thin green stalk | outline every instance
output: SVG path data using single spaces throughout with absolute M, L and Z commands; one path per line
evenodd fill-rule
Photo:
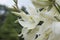
M 60 11 L 57 7 L 55 3 L 54 5 L 55 7 L 59 13 L 60 15 Z

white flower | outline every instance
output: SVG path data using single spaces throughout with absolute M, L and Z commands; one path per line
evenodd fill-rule
M 32 10 L 31 9 L 29 13 L 32 13 L 27 15 L 26 13 L 22 12 L 21 13 L 13 12 L 15 14 L 18 15 L 22 17 L 21 19 L 18 19 L 19 22 L 23 27 L 27 27 L 28 29 L 32 29 L 35 28 L 38 23 L 40 20 L 39 16 L 36 11 L 34 11 L 33 9 Z M 36 14 L 35 14 L 36 13 Z M 37 15 L 36 14 L 37 14 Z M 36 19 L 37 19 L 37 20 Z M 23 21 L 22 20 L 23 20 Z
M 23 26 L 22 33 L 17 36 L 21 36 L 23 34 L 23 37 L 25 40 L 56 40 L 59 39 L 60 36 L 60 32 L 59 31 L 60 31 L 60 27 L 59 26 L 60 26 L 60 22 L 58 21 L 58 19 L 55 18 L 56 17 L 58 18 L 60 17 L 59 13 L 54 6 L 52 6 L 51 10 L 47 11 L 49 9 L 46 7 L 46 5 L 48 6 L 49 4 L 48 2 L 47 4 L 44 2 L 43 3 L 40 3 L 39 1 L 36 0 L 32 0 L 35 5 L 35 3 L 39 3 L 39 5 L 42 5 L 45 6 L 43 10 L 38 12 L 37 11 L 36 8 L 33 8 L 33 7 L 25 5 L 27 6 L 28 10 L 27 10 L 28 14 L 25 13 L 25 12 L 22 11 L 19 14 L 18 12 L 13 12 L 15 14 L 22 17 L 20 19 L 18 19 L 19 24 L 21 24 Z M 40 21 L 43 21 L 43 23 L 41 23 L 41 25 L 39 23 L 40 23 Z M 40 34 L 40 36 L 37 37 L 36 39 L 36 35 L 39 35 Z M 42 1 L 42 0 L 39 0 Z M 41 6 L 38 6 L 41 7 Z M 43 0 L 44 1 L 44 0 Z M 47 0 L 46 0 L 47 1 Z M 35 2 L 35 3 L 34 2 Z M 46 5 L 45 5 L 46 4 Z M 47 4 L 48 4 L 48 5 Z M 38 24 L 39 24 L 39 25 Z

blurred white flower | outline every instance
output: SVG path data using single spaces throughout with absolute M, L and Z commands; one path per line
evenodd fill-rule
M 59 16 L 59 12 L 56 10 L 55 6 L 52 6 L 51 10 L 48 11 L 48 8 L 46 6 L 49 6 L 50 5 L 49 2 L 46 3 L 46 2 L 43 2 L 41 3 L 39 1 L 44 1 L 44 0 L 39 0 L 38 2 L 37 0 L 32 0 L 34 4 L 37 2 L 37 3 L 39 3 L 40 6 L 39 7 L 41 7 L 42 4 L 44 8 L 42 11 L 39 11 L 37 12 L 37 9 L 35 8 L 36 6 L 39 6 L 37 5 L 34 7 L 31 6 L 31 5 L 29 5 L 28 4 L 26 5 L 24 3 L 21 3 L 22 5 L 27 8 L 27 12 L 28 12 L 28 14 L 25 13 L 24 11 L 21 11 L 19 14 L 18 12 L 13 12 L 15 14 L 22 17 L 20 19 L 18 19 L 19 24 L 21 24 L 23 26 L 22 33 L 17 36 L 20 36 L 23 35 L 23 37 L 25 40 L 57 40 L 57 39 L 59 40 L 59 37 L 60 37 L 60 32 L 59 31 L 60 31 L 60 27 L 59 27 L 60 26 L 60 22 L 58 21 L 58 19 L 54 18 L 56 17 L 59 18 L 60 16 Z M 36 35 L 39 35 L 37 38 Z M 47 1 L 47 0 L 45 0 L 45 1 Z M 36 2 L 34 3 L 34 2 Z M 45 5 L 45 4 L 47 4 Z M 23 1 L 23 0 L 22 0 Z M 24 5 L 23 5 L 24 4 Z M 27 6 L 28 5 L 28 6 Z M 34 6 L 34 5 L 33 6 Z M 45 7 L 44 6 L 45 6 Z

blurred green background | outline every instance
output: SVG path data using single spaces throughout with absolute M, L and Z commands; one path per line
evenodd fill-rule
M 13 14 L 12 14 L 11 10 L 8 10 L 10 9 L 3 5 L 0 5 L 0 40 L 23 40 L 23 38 L 19 37 L 18 38 L 18 34 L 20 34 L 22 29 L 21 25 L 19 23 L 15 23 L 16 19 L 17 21 L 18 16 L 17 16 Z

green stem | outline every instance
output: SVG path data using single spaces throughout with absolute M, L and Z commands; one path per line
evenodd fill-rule
M 53 17 L 58 21 L 60 21 L 60 19 L 55 16 Z
M 59 13 L 60 15 L 60 11 L 57 7 L 55 3 L 54 5 L 55 7 Z

